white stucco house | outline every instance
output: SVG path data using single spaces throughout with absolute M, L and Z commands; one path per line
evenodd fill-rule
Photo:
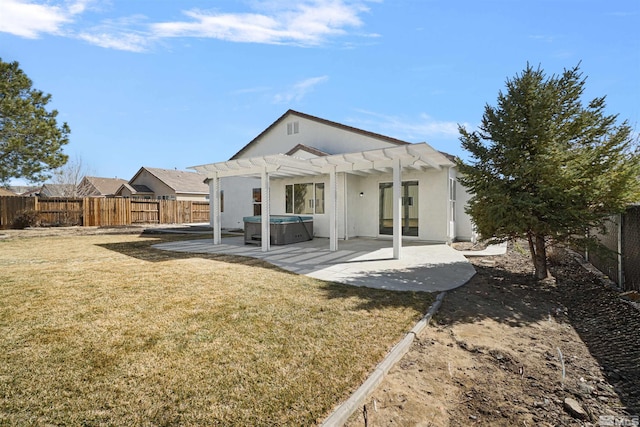
M 211 221 L 214 231 L 214 243 L 219 243 L 221 229 L 243 228 L 243 217 L 262 214 L 262 250 L 269 251 L 268 215 L 303 215 L 313 217 L 314 236 L 329 238 L 330 249 L 337 250 L 338 240 L 358 237 L 389 238 L 394 240 L 394 257 L 399 257 L 403 238 L 437 242 L 473 239 L 472 222 L 463 209 L 470 196 L 457 182 L 457 171 L 452 157 L 434 149 L 426 143 L 414 144 L 295 111 L 289 110 L 227 161 L 191 167 L 206 176 L 210 187 Z

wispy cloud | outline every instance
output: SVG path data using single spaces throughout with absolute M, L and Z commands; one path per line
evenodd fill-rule
M 437 120 L 427 114 L 423 113 L 414 119 L 376 113 L 371 111 L 363 110 L 356 111 L 366 117 L 352 118 L 350 121 L 358 126 L 362 126 L 371 129 L 377 129 L 378 132 L 408 141 L 421 141 L 428 140 L 432 138 L 440 138 L 451 139 L 459 137 L 458 124 L 457 122 Z M 467 128 L 472 127 L 467 123 L 459 123 Z
M 270 2 L 256 3 L 256 8 L 263 13 L 224 13 L 196 10 L 183 11 L 188 20 L 153 24 L 150 29 L 158 37 L 203 37 L 238 42 L 247 42 L 273 44 L 319 45 L 329 36 L 345 34 L 348 27 L 358 27 L 363 25 L 359 15 L 368 10 L 363 3 L 340 0 L 309 0 L 298 2 Z
M 300 101 L 304 96 L 310 92 L 319 84 L 326 82 L 329 77 L 327 76 L 321 76 L 317 77 L 312 77 L 296 83 L 285 91 L 274 96 L 274 103 L 288 103 L 294 101 Z
M 166 22 L 148 22 L 131 24 L 128 18 L 105 20 L 98 25 L 83 27 L 73 19 L 87 10 L 87 5 L 94 0 L 49 0 L 1 0 L 0 5 L 0 32 L 7 32 L 21 37 L 36 38 L 42 34 L 55 34 L 78 38 L 101 47 L 138 52 L 146 50 L 162 39 L 182 37 L 209 38 L 232 42 L 316 46 L 324 44 L 333 37 L 348 35 L 350 31 L 363 26 L 362 15 L 368 12 L 367 3 L 375 0 L 303 0 L 296 2 L 277 0 L 250 1 L 250 10 L 242 13 L 221 12 L 216 10 L 190 9 L 182 12 L 184 19 Z M 359 32 L 357 36 L 368 36 Z
M 22 0 L 3 0 L 0 4 L 0 31 L 9 33 L 26 38 L 38 38 L 41 34 L 46 33 L 55 34 L 59 33 L 63 25 L 71 22 L 74 15 L 82 12 L 85 6 L 85 2 L 79 2 L 66 6 L 61 5 L 39 4 L 29 2 Z
M 125 51 L 136 52 L 144 52 L 151 41 L 144 35 L 128 32 L 122 32 L 118 33 L 110 32 L 94 32 L 85 32 L 78 34 L 78 38 L 100 47 Z
M 155 40 L 145 29 L 147 18 L 143 15 L 135 15 L 127 17 L 110 20 L 103 20 L 101 24 L 81 31 L 77 35 L 78 38 L 98 46 L 105 48 L 135 52 L 141 52 L 146 51 Z

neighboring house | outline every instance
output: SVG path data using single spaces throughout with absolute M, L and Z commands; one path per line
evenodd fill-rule
M 0 196 L 17 196 L 19 195 L 10 190 L 2 187 L 0 187 Z
M 116 196 L 128 198 L 139 199 L 156 199 L 154 192 L 150 188 L 145 185 L 138 184 L 136 185 L 132 185 L 128 183 L 124 183 L 116 192 Z
M 142 167 L 129 182 L 120 186 L 116 193 L 117 196 L 148 199 L 185 200 L 196 201 L 208 201 L 209 193 L 208 185 L 204 181 L 206 176 L 197 173 L 186 171 L 156 168 Z
M 78 194 L 82 197 L 113 197 L 122 185 L 127 184 L 127 180 L 116 178 L 109 178 L 85 176 L 78 186 Z
M 33 197 L 38 196 L 42 187 L 40 186 L 10 186 L 9 188 L 10 190 L 18 195 L 25 197 Z
M 425 143 L 415 144 L 294 111 L 289 110 L 227 161 L 192 167 L 206 175 L 210 183 L 214 228 L 243 228 L 243 217 L 268 212 L 272 215 L 299 215 L 312 216 L 314 220 L 314 234 L 319 237 L 330 237 L 332 241 L 354 237 L 394 237 L 394 255 L 398 235 L 394 231 L 394 211 L 400 218 L 402 237 L 438 242 L 473 239 L 472 222 L 463 209 L 470 196 L 457 182 L 457 171 L 452 156 L 437 151 Z M 226 193 L 224 212 L 216 214 L 217 194 Z M 269 206 L 263 205 L 265 188 L 269 196 Z
M 76 186 L 72 184 L 60 184 L 44 183 L 37 195 L 40 197 L 50 198 L 67 197 L 77 197 L 78 195 Z

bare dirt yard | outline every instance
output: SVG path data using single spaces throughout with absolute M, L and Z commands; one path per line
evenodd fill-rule
M 471 258 L 478 274 L 466 285 L 448 293 L 438 313 L 404 358 L 397 364 L 361 409 L 350 418 L 349 426 L 556 426 L 574 426 L 637 425 L 640 412 L 640 309 L 620 297 L 620 293 L 604 285 L 598 276 L 586 270 L 571 255 L 556 253 L 553 257 L 553 273 L 556 279 L 539 283 L 532 279 L 531 264 L 522 247 L 511 245 L 506 256 Z M 578 413 L 568 408 L 572 400 Z

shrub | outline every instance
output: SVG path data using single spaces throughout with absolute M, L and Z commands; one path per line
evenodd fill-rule
M 40 215 L 37 211 L 30 209 L 19 211 L 15 218 L 13 220 L 12 225 L 14 229 L 24 229 L 28 227 L 32 227 L 39 226 L 41 221 Z

